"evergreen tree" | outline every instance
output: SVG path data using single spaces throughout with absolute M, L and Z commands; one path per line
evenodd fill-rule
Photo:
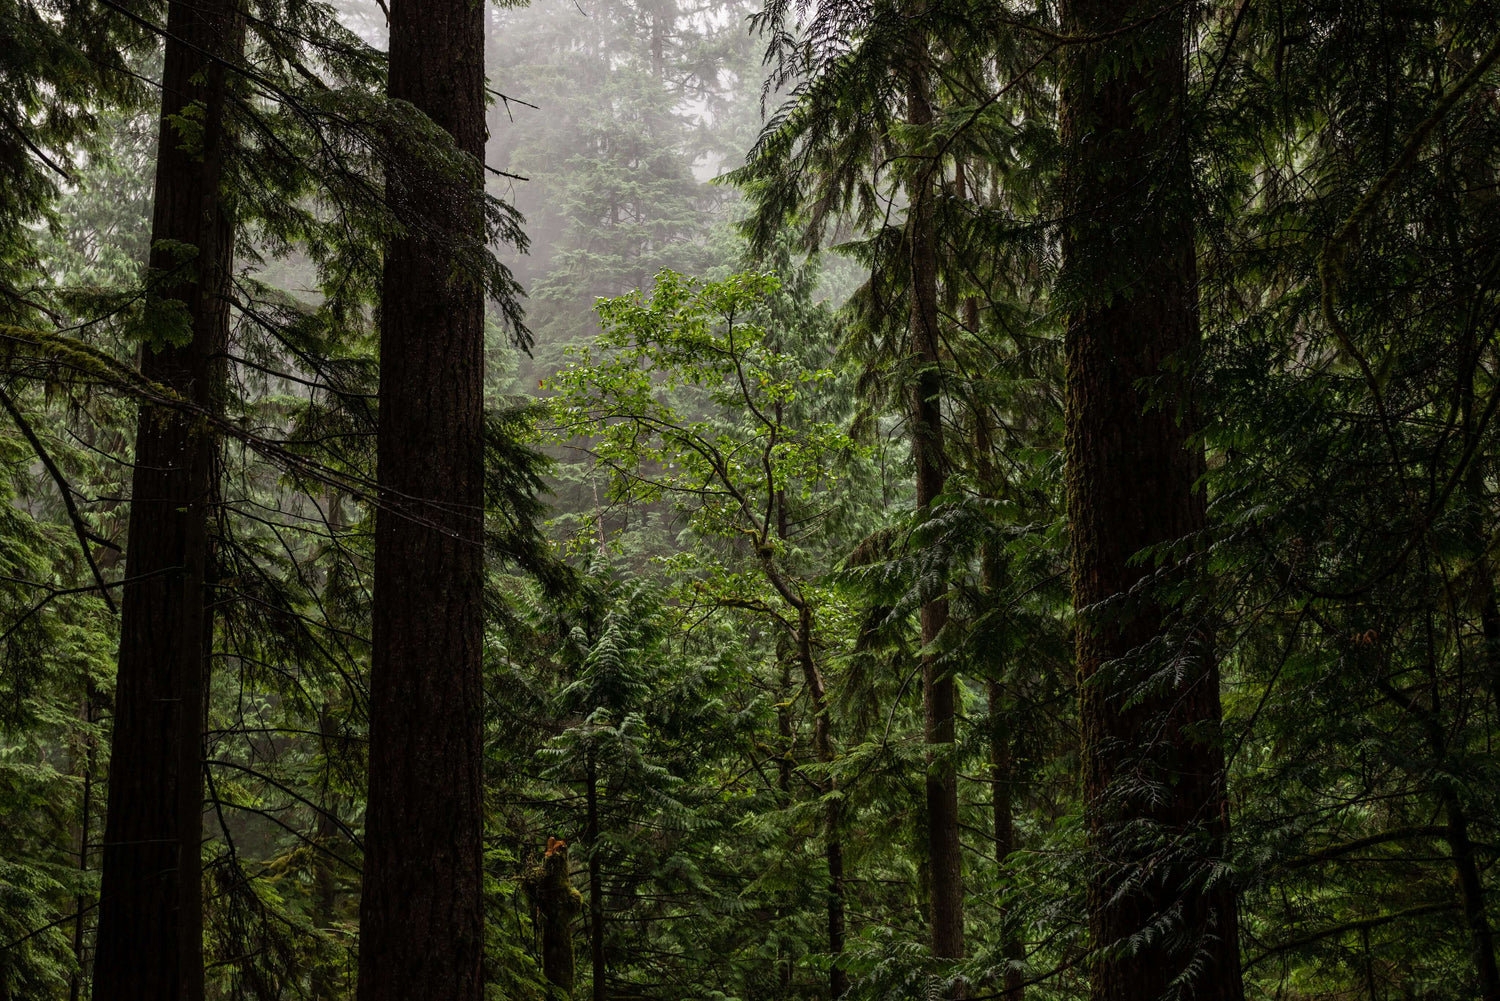
M 483 333 L 485 293 L 513 296 L 510 279 L 485 249 L 497 219 L 483 192 L 485 85 L 482 7 L 466 2 L 439 3 L 399 0 L 392 6 L 389 95 L 421 114 L 388 167 L 387 190 L 401 228 L 386 244 L 381 309 L 381 373 L 370 705 L 370 779 L 361 916 L 360 999 L 418 997 L 476 1001 L 483 995 L 481 658 L 483 643 Z M 444 144 L 446 156 L 434 164 L 414 138 Z
M 207 602 L 213 563 L 207 529 L 217 481 L 215 438 L 200 416 L 221 413 L 235 222 L 224 193 L 224 167 L 233 138 L 225 106 L 232 100 L 229 63 L 239 60 L 244 30 L 241 13 L 232 2 L 204 6 L 168 5 L 146 321 L 153 326 L 143 346 L 141 374 L 191 405 L 192 410 L 141 408 L 136 437 L 128 550 L 121 604 L 120 648 L 102 860 L 95 993 L 101 999 L 153 996 L 191 1001 L 203 997 L 201 846 L 203 839 L 203 746 L 205 687 L 212 631 Z

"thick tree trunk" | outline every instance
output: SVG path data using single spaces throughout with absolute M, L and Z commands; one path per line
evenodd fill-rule
M 210 557 L 207 524 L 215 493 L 215 438 L 202 419 L 174 410 L 143 407 L 138 420 L 111 753 L 94 979 L 96 1001 L 194 1001 L 203 997 L 201 861 L 206 647 L 209 641 L 205 586 Z M 168 6 L 150 265 L 153 301 L 181 301 L 191 328 L 188 343 L 142 347 L 142 373 L 207 411 L 219 410 L 228 327 L 228 280 L 232 265 L 233 224 L 220 191 L 228 136 L 224 119 L 229 74 L 220 60 L 236 60 L 243 32 L 234 0 L 203 0 Z M 201 106 L 202 133 L 196 141 L 181 134 L 172 120 L 191 105 Z
M 908 235 L 911 270 L 910 352 L 920 369 L 912 394 L 912 443 L 916 474 L 916 502 L 927 509 L 944 490 L 946 477 L 941 407 L 940 344 L 934 205 L 938 176 L 936 163 L 920 165 L 909 183 Z M 963 895 L 956 766 L 951 757 L 956 706 L 955 680 L 928 654 L 923 655 L 923 685 L 926 743 L 930 745 L 926 789 L 930 879 L 929 912 L 931 944 L 936 959 L 958 959 L 964 956 Z M 912 125 L 928 125 L 934 118 L 925 45 L 919 39 L 908 75 L 908 118 Z M 923 603 L 920 614 L 923 647 L 932 644 L 948 620 L 948 602 L 941 598 Z
M 1130 562 L 1143 548 L 1190 536 L 1205 525 L 1204 499 L 1193 487 L 1204 467 L 1202 452 L 1191 445 L 1190 386 L 1165 360 L 1190 358 L 1199 343 L 1193 227 L 1183 120 L 1185 25 L 1180 8 L 1161 12 L 1157 0 L 1068 0 L 1063 7 L 1063 28 L 1071 34 L 1103 36 L 1105 42 L 1068 49 L 1061 92 L 1065 191 L 1070 199 L 1063 240 L 1069 319 L 1065 348 L 1068 511 L 1072 536 L 1073 595 L 1079 623 L 1077 655 L 1091 870 L 1088 905 L 1092 945 L 1091 996 L 1099 1001 L 1150 1001 L 1191 968 L 1189 996 L 1237 1001 L 1242 997 L 1235 895 L 1226 885 L 1205 889 L 1201 881 L 1223 850 L 1227 822 L 1217 669 L 1210 639 L 1198 627 L 1169 629 L 1168 610 L 1142 589 L 1150 568 Z
M 386 246 L 381 318 L 378 489 L 370 706 L 370 781 L 366 830 L 358 997 L 363 1001 L 476 1001 L 482 996 L 482 782 L 481 767 L 483 290 L 471 269 L 485 239 L 481 202 L 485 131 L 483 5 L 466 0 L 393 0 L 390 6 L 389 94 L 425 113 L 473 160 L 463 172 L 436 170 L 412 150 L 396 150 L 388 169 L 388 193 L 406 229 Z

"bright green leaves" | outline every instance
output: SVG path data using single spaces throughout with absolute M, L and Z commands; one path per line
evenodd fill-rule
M 663 271 L 650 293 L 636 292 L 597 304 L 604 331 L 595 347 L 570 351 L 568 363 L 544 384 L 557 395 L 558 437 L 585 438 L 596 461 L 610 472 L 612 498 L 652 502 L 669 499 L 701 534 L 723 538 L 750 537 L 756 547 L 774 547 L 774 497 L 785 494 L 806 501 L 838 482 L 838 460 L 859 450 L 837 423 L 817 415 L 816 398 L 831 389 L 832 370 L 807 367 L 791 350 L 801 333 L 765 322 L 781 286 L 775 275 L 749 273 L 709 282 Z

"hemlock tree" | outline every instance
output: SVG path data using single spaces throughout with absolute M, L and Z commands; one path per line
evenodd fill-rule
M 1186 15 L 1175 6 L 1071 0 L 1062 9 L 1064 32 L 1090 40 L 1067 48 L 1061 90 L 1064 299 L 1070 314 L 1065 342 L 1067 490 L 1089 854 L 1090 994 L 1100 1001 L 1178 995 L 1234 1001 L 1242 996 L 1235 891 L 1215 870 L 1223 855 L 1227 824 L 1218 673 L 1211 627 L 1173 610 L 1158 578 L 1172 571 L 1206 525 L 1204 497 L 1195 483 L 1205 469 L 1201 446 L 1193 442 L 1195 407 L 1185 369 L 1194 362 L 1200 336 L 1186 113 Z M 1153 576 L 1152 556 L 1166 567 Z

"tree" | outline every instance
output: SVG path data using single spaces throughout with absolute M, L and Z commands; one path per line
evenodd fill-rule
M 712 607 L 740 609 L 769 619 L 780 632 L 777 657 L 800 676 L 813 721 L 812 744 L 818 768 L 808 779 L 819 799 L 826 877 L 826 927 L 830 998 L 844 997 L 850 983 L 843 964 L 846 931 L 843 791 L 837 781 L 833 712 L 826 678 L 829 641 L 819 623 L 830 615 L 831 596 L 810 576 L 790 530 L 791 515 L 816 525 L 839 504 L 807 514 L 815 489 L 837 482 L 836 457 L 854 448 L 832 421 L 825 383 L 835 379 L 832 371 L 816 368 L 818 315 L 803 302 L 779 302 L 776 276 L 747 274 L 704 284 L 664 270 L 648 297 L 639 292 L 599 304 L 605 329 L 598 357 L 587 351 L 548 384 L 561 392 L 563 429 L 590 437 L 590 450 L 610 472 L 613 497 L 650 501 L 669 497 L 704 542 L 728 550 L 706 560 L 688 551 L 670 559 L 674 575 L 692 581 L 693 596 Z M 757 322 L 776 306 L 804 322 L 806 329 L 768 329 Z
M 1227 818 L 1218 675 L 1211 623 L 1175 610 L 1144 558 L 1172 567 L 1186 561 L 1206 525 L 1201 447 L 1194 440 L 1197 407 L 1186 372 L 1197 359 L 1199 327 L 1186 108 L 1185 17 L 1177 8 L 1072 0 L 1062 8 L 1063 32 L 1086 39 L 1066 51 L 1061 94 L 1064 297 L 1069 317 L 1065 345 L 1067 372 L 1067 487 L 1090 867 L 1088 905 L 1093 950 L 1090 992 L 1095 999 L 1157 998 L 1172 992 L 1234 1001 L 1242 996 L 1235 888 L 1217 873 L 1225 852 Z
M 154 997 L 190 1000 L 203 997 L 201 854 L 203 835 L 203 747 L 206 659 L 212 635 L 207 592 L 213 569 L 207 524 L 216 494 L 215 438 L 203 417 L 221 411 L 235 226 L 232 206 L 224 194 L 225 165 L 233 139 L 227 114 L 232 78 L 226 64 L 238 58 L 244 28 L 236 0 L 212 0 L 205 4 L 169 3 L 157 163 L 142 375 L 178 395 L 191 409 L 142 406 L 137 427 L 125 587 L 122 592 L 120 643 L 101 883 L 95 996 L 102 999 Z
M 387 168 L 387 192 L 402 228 L 385 245 L 381 324 L 375 570 L 370 701 L 370 776 L 361 918 L 359 997 L 364 1001 L 426 997 L 447 1001 L 477 1001 L 483 991 L 481 654 L 483 646 L 483 336 L 485 291 L 512 300 L 510 278 L 489 255 L 485 244 L 499 218 L 482 192 L 485 123 L 484 8 L 467 0 L 397 0 L 391 7 L 389 95 L 417 112 Z

